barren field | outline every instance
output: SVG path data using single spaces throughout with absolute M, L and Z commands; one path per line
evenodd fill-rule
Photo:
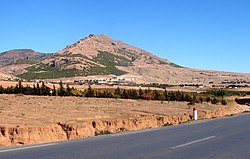
M 0 95 L 0 146 L 17 145 L 47 142 L 65 140 L 84 137 L 93 136 L 98 132 L 107 132 L 114 133 L 122 131 L 135 130 L 154 127 L 159 127 L 165 125 L 177 124 L 188 121 L 192 119 L 192 110 L 193 106 L 189 106 L 184 102 L 151 101 L 139 100 L 111 99 L 72 97 L 59 97 L 37 96 L 11 95 L 3 95 Z M 198 108 L 198 114 L 199 118 L 211 118 L 234 114 L 249 110 L 249 107 L 232 104 L 227 106 L 217 105 L 209 105 L 206 103 L 194 105 Z
M 187 103 L 181 102 L 154 101 L 137 100 L 121 99 L 110 99 L 71 97 L 54 97 L 34 96 L 12 95 L 0 95 L 0 104 L 1 102 L 0 111 L 0 124 L 3 125 L 19 126 L 26 125 L 39 125 L 57 123 L 61 122 L 66 123 L 75 123 L 88 120 L 107 120 L 129 118 L 133 118 L 157 115 L 165 116 L 170 115 L 177 115 L 192 114 L 192 107 L 188 107 Z M 223 107 L 219 105 L 215 106 L 204 104 L 202 105 L 196 105 L 200 111 L 211 110 Z

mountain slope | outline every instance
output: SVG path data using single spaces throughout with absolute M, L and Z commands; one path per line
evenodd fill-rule
M 43 60 L 53 55 L 51 54 L 42 53 L 29 49 L 14 49 L 16 50 L 11 50 L 1 53 L 0 54 L 0 72 L 9 76 L 13 77 L 13 75 L 16 75 L 21 74 L 26 72 L 28 72 L 24 69 L 38 63 Z
M 7 52 L 0 53 L 0 66 L 2 66 L 15 63 L 36 63 L 38 61 L 42 60 L 51 56 L 51 54 L 40 53 L 30 49 L 14 49 L 16 50 L 5 51 Z
M 156 56 L 146 51 L 127 44 L 117 40 L 112 39 L 106 35 L 94 35 L 92 34 L 70 45 L 65 48 L 37 63 L 27 64 L 22 64 L 23 69 L 18 71 L 18 69 L 12 72 L 20 78 L 29 79 L 48 79 L 66 77 L 77 77 L 81 78 L 92 75 L 96 76 L 117 75 L 136 80 L 136 82 L 157 83 L 180 84 L 198 84 L 219 83 L 227 81 L 250 81 L 250 74 L 246 74 L 226 72 L 202 70 L 196 69 L 184 68 L 169 61 Z M 12 63 L 8 66 L 20 68 L 19 64 L 15 63 Z
M 40 63 L 26 69 L 29 72 L 19 75 L 19 77 L 23 78 L 25 77 L 30 79 L 39 78 L 51 78 L 68 77 L 77 76 L 100 75 L 107 75 L 111 74 L 118 75 L 122 75 L 128 73 L 121 67 L 131 67 L 138 63 L 145 64 L 167 65 L 170 67 L 174 66 L 178 67 L 180 66 L 175 65 L 169 61 L 158 57 L 146 51 L 129 45 L 117 40 L 113 40 L 106 35 L 94 35 L 92 34 L 80 40 L 73 44 L 68 46 L 64 49 L 56 53 L 50 58 L 46 59 Z

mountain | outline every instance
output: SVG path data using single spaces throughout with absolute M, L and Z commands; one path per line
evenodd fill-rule
M 158 57 L 144 50 L 131 46 L 120 41 L 114 40 L 106 35 L 96 35 L 92 34 L 82 39 L 71 45 L 70 45 L 54 54 L 52 57 L 46 59 L 40 63 L 26 69 L 28 72 L 19 75 L 19 77 L 24 78 L 24 77 L 32 79 L 37 78 L 52 78 L 67 77 L 78 76 L 101 75 L 107 75 L 111 74 L 116 75 L 123 75 L 129 73 L 126 69 L 135 66 L 139 64 L 162 65 L 167 65 L 173 67 L 181 67 L 174 64 L 167 60 Z
M 34 50 L 30 49 L 14 49 L 16 50 L 5 51 L 7 52 L 0 53 L 0 66 L 2 66 L 10 64 L 15 64 L 28 63 L 35 63 L 46 58 L 50 57 L 51 54 L 48 54 L 36 52 Z
M 40 62 L 30 63 L 24 62 L 22 70 L 17 71 L 17 70 L 11 73 L 21 78 L 30 79 L 51 79 L 65 77 L 78 77 L 80 78 L 92 75 L 97 76 L 102 76 L 113 75 L 122 76 L 128 79 L 132 79 L 138 82 L 157 83 L 180 84 L 195 84 L 218 83 L 230 81 L 250 81 L 250 75 L 246 74 L 226 72 L 202 70 L 196 69 L 185 68 L 175 64 L 165 59 L 158 57 L 153 54 L 146 51 L 117 40 L 112 39 L 106 35 L 98 35 L 90 34 L 90 35 L 80 40 L 73 44 L 66 46 L 66 48 L 44 58 Z M 13 68 L 17 65 L 20 57 L 7 65 Z M 25 59 L 26 56 L 22 55 L 21 59 Z
M 0 79 L 11 79 L 16 78 L 12 75 L 16 75 L 28 72 L 24 69 L 38 63 L 43 60 L 52 56 L 52 54 L 36 52 L 36 51 L 29 49 L 14 49 L 16 50 L 11 50 L 4 52 L 0 53 L 0 72 L 2 75 L 1 77 L 0 75 Z

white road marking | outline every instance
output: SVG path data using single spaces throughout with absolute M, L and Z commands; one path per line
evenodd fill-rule
M 173 149 L 174 149 L 186 146 L 200 142 L 211 139 L 217 137 L 215 136 L 209 136 L 211 137 L 204 138 L 197 140 L 193 141 L 183 144 L 172 147 L 170 148 Z
M 35 148 L 44 147 L 49 146 L 56 145 L 59 143 L 51 143 L 49 144 L 35 145 L 30 146 L 20 147 L 8 149 L 0 150 L 0 153 L 4 152 L 8 152 L 20 150 L 30 149 Z

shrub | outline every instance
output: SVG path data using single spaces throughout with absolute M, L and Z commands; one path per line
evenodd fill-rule
M 174 124 L 168 122 L 163 125 L 164 126 L 170 126 Z
M 102 131 L 98 132 L 100 131 L 95 131 L 95 136 L 105 135 L 108 134 L 112 134 L 110 131 L 106 130 L 104 131 Z
M 225 100 L 221 100 L 221 104 L 224 105 L 228 104 L 227 103 L 227 101 Z
M 209 97 L 207 97 L 206 100 L 207 103 L 211 101 L 211 98 Z
M 204 99 L 201 97 L 200 96 L 199 100 L 201 104 L 203 103 Z
M 195 102 L 194 101 L 190 101 L 187 105 L 195 105 Z
M 212 104 L 216 104 L 220 101 L 215 97 L 213 97 L 213 99 L 211 101 Z

